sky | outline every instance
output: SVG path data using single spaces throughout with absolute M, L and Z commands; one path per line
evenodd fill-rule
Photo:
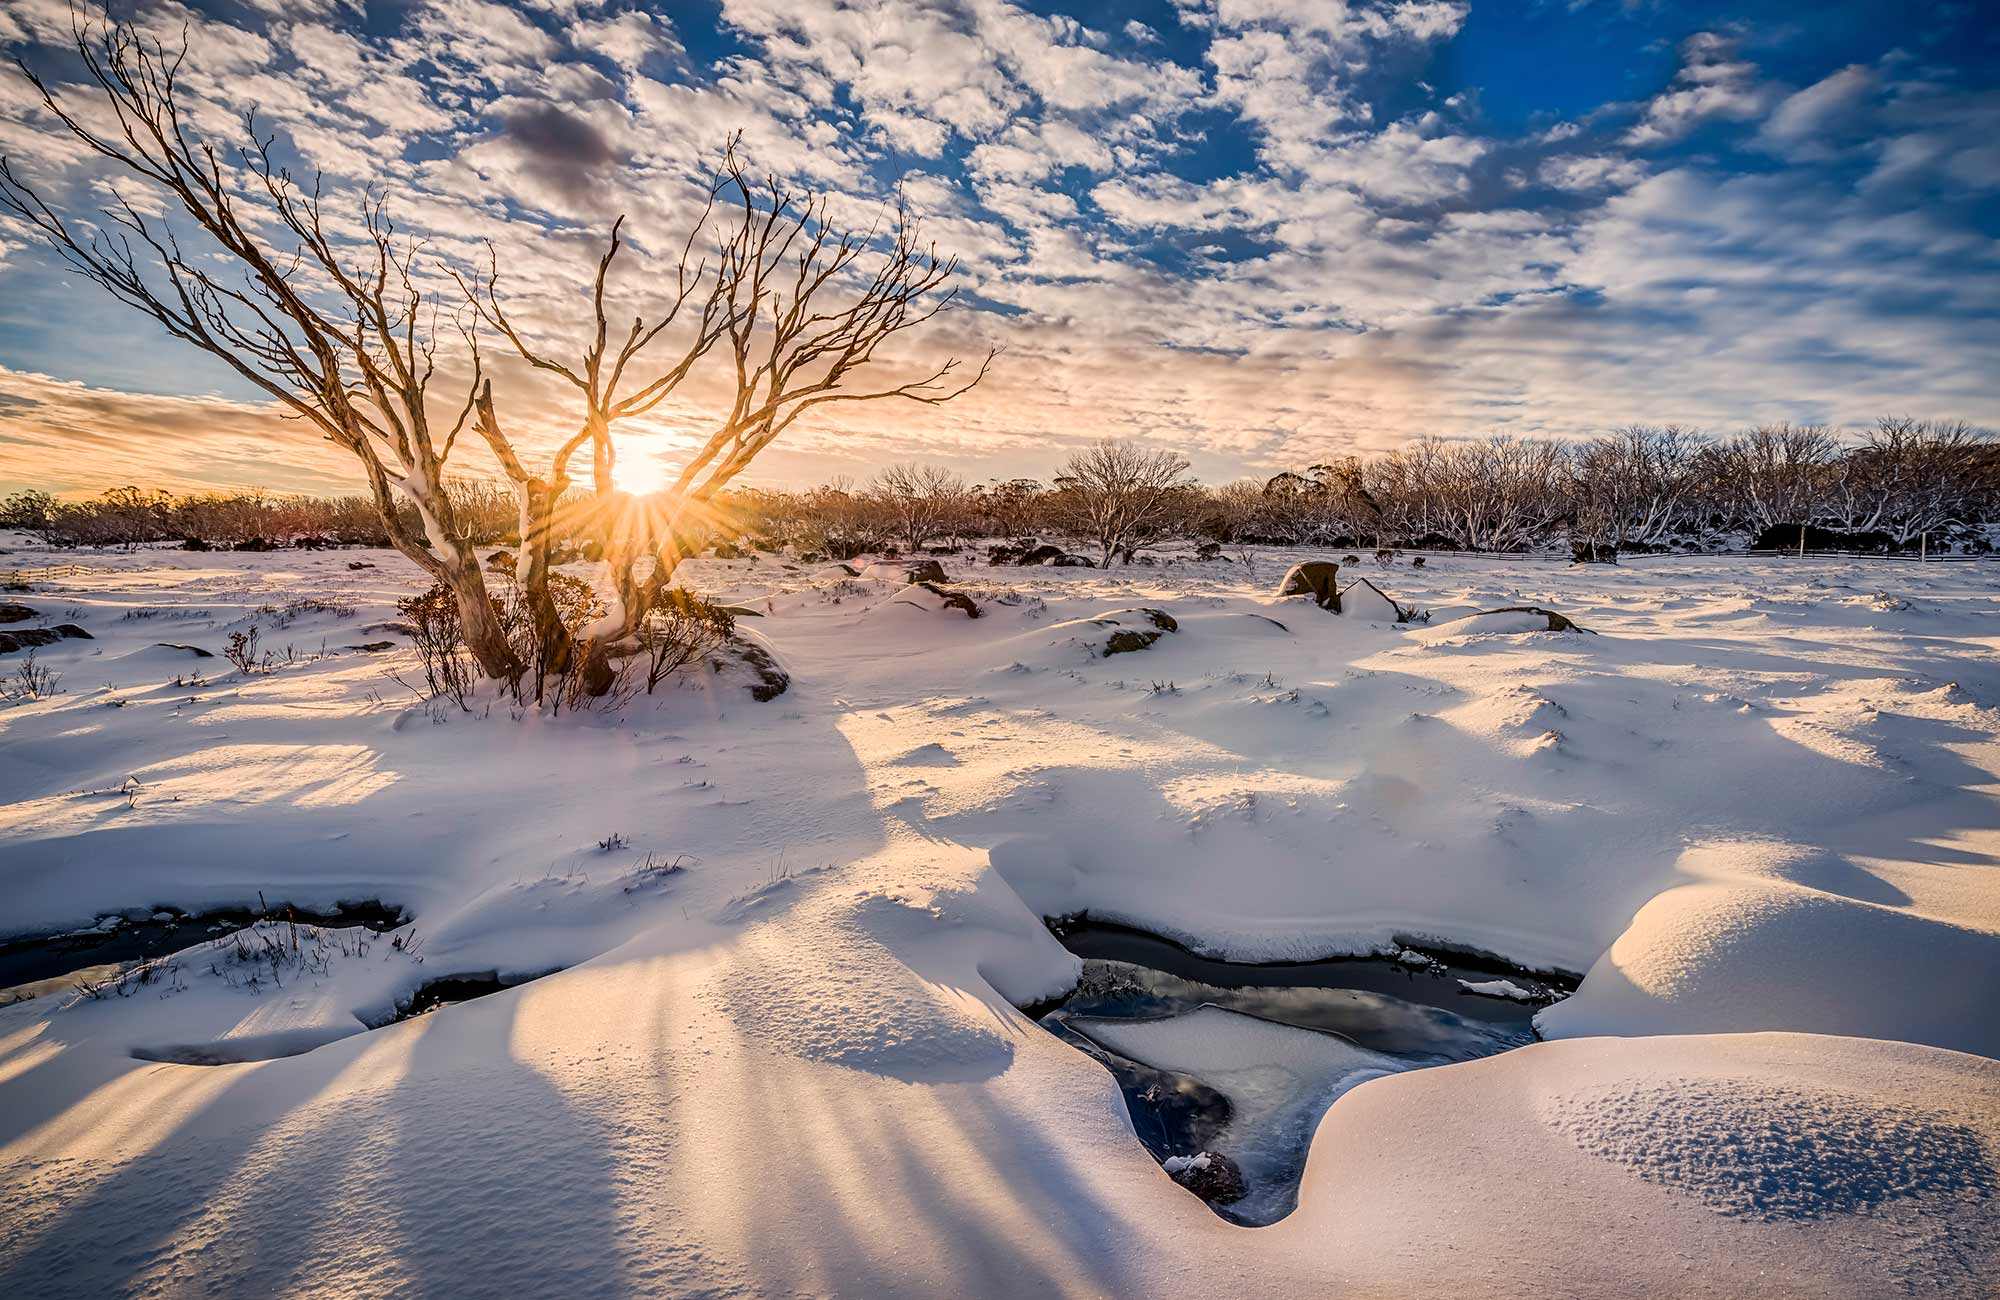
M 1630 422 L 1679 422 L 1723 433 L 1783 418 L 1857 428 L 1888 412 L 2000 423 L 2000 18 L 1990 5 L 1852 0 L 1711 4 L 1637 0 L 693 0 L 669 5 L 587 0 L 202 0 L 115 9 L 189 49 L 184 80 L 196 129 L 233 148 L 249 108 L 299 173 L 321 172 L 332 207 L 378 192 L 440 270 L 497 256 L 509 305 L 532 339 L 565 356 L 580 352 L 589 277 L 614 217 L 632 238 L 611 286 L 616 318 L 655 310 L 723 143 L 738 132 L 753 164 L 827 195 L 837 220 L 866 228 L 901 186 L 940 248 L 960 258 L 960 302 L 887 361 L 886 375 L 1002 349 L 985 383 L 952 405 L 858 403 L 794 425 L 745 480 L 777 485 L 869 475 L 889 460 L 944 463 L 977 480 L 1050 475 L 1062 456 L 1100 437 L 1130 438 L 1185 453 L 1203 478 L 1221 480 L 1384 450 L 1421 435 L 1586 437 Z M 119 485 L 329 492 L 355 487 L 354 462 L 275 413 L 246 383 L 68 272 L 17 223 L 0 216 L 0 491 L 28 485 L 76 495 Z M 0 151 L 57 206 L 87 215 L 112 192 L 146 201 L 53 129 L 25 77 L 0 73 Z M 707 367 L 626 436 L 620 477 L 640 489 L 660 482 L 727 398 L 726 375 Z M 0 44 L 60 88 L 76 75 L 67 0 L 0 3 Z M 497 363 L 494 384 L 509 427 L 537 445 L 575 429 L 574 401 L 521 365 Z M 488 473 L 483 450 L 466 450 L 462 472 Z

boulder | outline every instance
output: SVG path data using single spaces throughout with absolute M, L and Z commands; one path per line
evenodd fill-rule
M 1016 562 L 1022 566 L 1038 566 L 1059 564 L 1067 555 L 1060 547 L 1049 544 L 1041 544 L 1023 552 Z
M 903 561 L 883 561 L 870 564 L 859 575 L 869 579 L 887 581 L 899 581 L 906 584 L 923 582 L 944 583 L 950 580 L 940 563 L 932 558 Z
M 1240 1200 L 1247 1194 L 1247 1184 L 1238 1166 L 1228 1157 L 1218 1152 L 1204 1151 L 1192 1156 L 1175 1156 L 1163 1161 L 1163 1168 L 1175 1182 L 1206 1201 L 1225 1205 Z
M 1545 631 L 1586 633 L 1592 630 L 1581 627 L 1562 614 L 1538 606 L 1518 606 L 1478 612 L 1445 624 L 1442 629 L 1455 633 L 1481 633 L 1520 634 Z
M 0 624 L 10 624 L 25 621 L 39 616 L 37 612 L 30 607 L 16 602 L 0 601 Z
M 965 593 L 944 588 L 930 582 L 914 582 L 890 598 L 888 603 L 905 604 L 936 612 L 952 609 L 961 611 L 969 618 L 977 619 L 980 615 L 977 604 Z
M 1340 565 L 1331 561 L 1307 561 L 1294 565 L 1285 575 L 1274 594 L 1279 597 L 1309 596 L 1322 608 L 1337 613 L 1341 612 L 1341 603 L 1337 577 Z
M 1404 607 L 1363 577 L 1340 592 L 1338 608 L 1342 616 L 1363 618 L 1379 622 L 1402 623 L 1411 621 L 1414 616 L 1412 611 Z
M 191 644 L 179 643 L 155 643 L 156 648 L 173 651 L 182 652 L 193 657 L 213 657 L 212 652 L 200 647 Z
M 1047 562 L 1050 567 L 1075 567 L 1092 568 L 1096 567 L 1095 562 L 1087 557 L 1070 553 L 1064 553 Z
M 12 653 L 17 651 L 52 644 L 63 639 L 94 639 L 90 633 L 75 624 L 63 624 L 45 628 L 25 628 L 10 632 L 0 632 L 0 654 Z
M 368 653 L 379 653 L 393 649 L 396 644 L 392 641 L 383 640 L 345 646 L 346 650 Z
M 377 566 L 371 562 L 361 561 L 350 561 L 347 565 L 348 570 L 353 571 L 358 571 L 376 568 Z
M 1165 634 L 1177 632 L 1178 624 L 1170 615 L 1156 608 L 1141 607 L 1110 611 L 1100 615 L 1056 625 L 1057 630 L 1065 631 L 1074 640 L 1087 646 L 1094 657 L 1105 657 L 1144 650 Z
M 711 668 L 720 675 L 740 678 L 752 697 L 759 702 L 767 702 L 780 696 L 789 688 L 790 678 L 770 652 L 759 641 L 737 632 L 710 659 Z

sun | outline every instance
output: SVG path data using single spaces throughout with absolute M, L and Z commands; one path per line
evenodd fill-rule
M 613 469 L 613 477 L 618 488 L 637 497 L 661 491 L 671 481 L 671 468 L 664 456 L 668 448 L 655 443 L 635 442 L 621 448 Z

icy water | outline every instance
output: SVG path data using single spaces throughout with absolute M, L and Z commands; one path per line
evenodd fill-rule
M 286 905 L 265 909 L 219 909 L 192 915 L 174 908 L 140 909 L 130 913 L 105 913 L 95 926 L 60 933 L 20 937 L 0 942 L 0 1005 L 73 987 L 80 981 L 104 980 L 131 966 L 243 928 L 263 919 L 289 920 L 329 928 L 363 926 L 382 934 L 405 924 L 401 909 L 372 900 L 342 904 L 331 911 L 296 909 Z
M 1338 959 L 1305 963 L 1241 964 L 1208 959 L 1146 932 L 1088 921 L 1051 923 L 1052 932 L 1085 963 L 1078 987 L 1056 1004 L 1033 1008 L 1043 1026 L 1103 1064 L 1118 1080 L 1139 1139 L 1170 1171 L 1203 1153 L 1222 1156 L 1241 1174 L 1241 1187 L 1196 1184 L 1213 1210 L 1230 1221 L 1257 1227 L 1278 1221 L 1294 1208 L 1308 1148 L 1321 1115 L 1344 1091 L 1386 1074 L 1477 1059 L 1534 1042 L 1533 1013 L 1574 989 L 1577 977 L 1558 972 L 1525 972 L 1491 960 L 1430 949 L 1406 949 L 1395 958 Z

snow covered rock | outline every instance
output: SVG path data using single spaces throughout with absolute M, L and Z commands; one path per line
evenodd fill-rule
M 887 603 L 908 605 L 934 612 L 956 610 L 975 620 L 981 615 L 978 606 L 971 597 L 962 592 L 945 589 L 928 580 L 912 583 L 890 598 Z
M 1248 1188 L 1240 1168 L 1227 1156 L 1219 1152 L 1204 1151 L 1195 1155 L 1169 1157 L 1161 1166 L 1175 1181 L 1202 1199 L 1220 1204 L 1227 1204 L 1239 1201 L 1247 1194 Z
M 0 625 L 26 621 L 39 616 L 37 611 L 26 605 L 17 602 L 0 601 Z
M 1171 616 L 1157 608 L 1142 607 L 1109 611 L 1092 617 L 1056 624 L 1051 630 L 1062 634 L 1067 641 L 1082 645 L 1096 658 L 1145 650 L 1163 635 L 1179 631 L 1179 623 Z
M 1454 634 L 1480 633 L 1487 634 L 1517 634 L 1548 631 L 1559 632 L 1590 632 L 1560 613 L 1537 606 L 1518 606 L 1485 611 L 1452 621 L 1442 627 Z
M 950 580 L 940 563 L 933 559 L 903 561 L 883 561 L 869 564 L 861 572 L 860 576 L 868 579 L 909 584 L 923 582 L 942 583 Z
M 1323 608 L 1336 613 L 1341 612 L 1341 594 L 1338 588 L 1338 564 L 1331 561 L 1306 561 L 1295 565 L 1286 573 L 1274 594 L 1278 597 L 1309 596 Z
M 1414 614 L 1383 592 L 1367 579 L 1362 577 L 1339 593 L 1337 608 L 1341 615 L 1388 623 L 1402 623 L 1411 621 Z
M 9 632 L 0 632 L 0 655 L 25 649 L 48 645 L 64 639 L 93 639 L 92 634 L 77 625 L 65 623 L 46 628 L 30 628 Z

